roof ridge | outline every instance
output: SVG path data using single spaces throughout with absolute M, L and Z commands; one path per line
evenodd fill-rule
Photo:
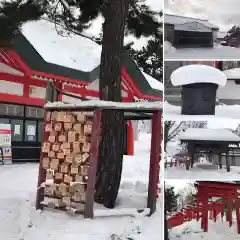
M 197 20 L 209 22 L 210 23 L 208 19 L 199 18 L 189 17 L 184 16 L 180 15 L 172 14 L 165 13 L 164 15 L 172 16 L 185 18 Z

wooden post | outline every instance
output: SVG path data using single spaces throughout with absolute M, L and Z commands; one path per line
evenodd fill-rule
M 194 159 L 195 155 L 193 151 L 191 154 L 191 168 L 193 168 L 194 163 Z
M 94 216 L 94 208 L 93 210 L 94 204 L 94 198 L 95 186 L 96 176 L 98 157 L 99 147 L 101 131 L 101 111 L 99 110 L 95 110 L 93 119 L 92 128 L 93 126 L 92 132 L 91 145 L 89 161 L 90 165 L 89 173 L 89 177 L 87 182 L 86 201 L 85 207 L 84 210 L 84 218 L 91 218 L 91 220 Z
M 232 165 L 236 166 L 236 163 L 235 152 L 233 148 L 232 155 Z
M 234 203 L 235 203 L 236 217 L 237 222 L 238 234 L 240 234 L 240 217 L 239 208 L 239 204 L 238 200 L 239 202 L 238 198 L 236 198 Z
M 43 209 L 43 205 L 41 203 L 44 199 L 44 190 L 41 186 L 41 185 L 45 180 L 46 171 L 42 168 L 42 163 L 43 155 L 42 151 L 41 151 L 39 167 L 38 179 L 37 188 L 36 205 L 36 209 Z M 53 97 L 53 88 L 51 83 L 49 81 L 47 84 L 46 93 L 45 102 L 51 102 L 54 100 Z M 44 119 L 43 134 L 43 138 L 44 140 L 47 139 L 48 134 L 45 132 L 46 120 L 46 114 L 47 112 L 45 110 Z
M 156 210 L 156 206 L 159 178 L 159 166 L 161 155 L 161 144 L 163 139 L 162 138 L 162 115 L 161 111 L 156 111 L 153 113 L 152 122 L 152 133 L 151 142 L 150 159 L 149 180 L 148 191 L 148 195 L 147 206 L 150 210 L 150 215 L 152 215 Z
M 223 154 L 219 153 L 219 168 L 222 169 L 222 155 Z
M 226 156 L 226 164 L 227 172 L 230 172 L 230 166 L 229 157 L 229 153 L 227 149 Z

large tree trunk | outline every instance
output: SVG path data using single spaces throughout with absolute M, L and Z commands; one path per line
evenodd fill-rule
M 100 70 L 100 81 L 99 86 L 101 99 L 111 101 L 120 102 L 122 101 L 121 90 L 121 58 L 123 47 L 125 25 L 129 7 L 129 0 L 110 0 L 105 2 L 106 11 L 105 14 L 105 21 L 103 25 L 103 39 Z M 124 114 L 120 111 L 104 111 L 102 117 L 102 138 L 100 146 L 97 175 L 95 199 L 98 203 L 102 203 L 106 207 L 113 208 L 117 197 L 121 179 L 123 155 Z

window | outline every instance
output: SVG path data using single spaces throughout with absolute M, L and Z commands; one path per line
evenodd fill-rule
M 25 138 L 24 136 L 25 141 L 36 141 L 37 123 L 36 121 L 27 121 L 26 119 L 25 124 Z
M 0 115 L 7 115 L 7 105 L 3 104 L 0 104 Z
M 12 136 L 12 141 L 22 141 L 23 139 L 23 120 L 20 120 L 15 119 L 11 120 Z
M 26 117 L 29 117 L 36 118 L 37 114 L 36 112 L 36 108 L 34 107 L 26 107 Z
M 0 118 L 0 124 L 10 124 L 10 119 L 2 118 Z
M 42 121 L 38 121 L 38 142 L 40 142 L 40 144 L 43 140 L 43 132 L 44 122 Z
M 10 116 L 24 116 L 24 106 L 17 105 L 7 104 L 7 114 Z
M 43 108 L 31 107 L 26 107 L 26 117 L 37 118 L 44 118 L 44 112 Z

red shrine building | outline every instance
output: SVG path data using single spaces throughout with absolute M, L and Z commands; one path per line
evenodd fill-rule
M 87 99 L 99 99 L 99 81 L 101 46 L 86 38 L 69 32 L 65 29 L 46 20 L 38 20 L 40 21 L 29 22 L 23 25 L 21 32 L 13 39 L 13 46 L 12 50 L 0 48 L 0 124 L 11 124 L 12 132 L 12 156 L 13 160 L 38 160 L 39 158 L 43 127 L 43 108 L 47 82 L 51 81 L 60 92 L 59 97 L 59 101 L 68 102 L 80 101 L 81 100 L 61 94 L 61 92 L 68 93 Z M 123 53 L 122 58 L 122 93 L 123 101 L 130 102 L 142 100 L 153 101 L 162 101 L 162 84 L 157 80 L 142 72 L 128 54 Z

